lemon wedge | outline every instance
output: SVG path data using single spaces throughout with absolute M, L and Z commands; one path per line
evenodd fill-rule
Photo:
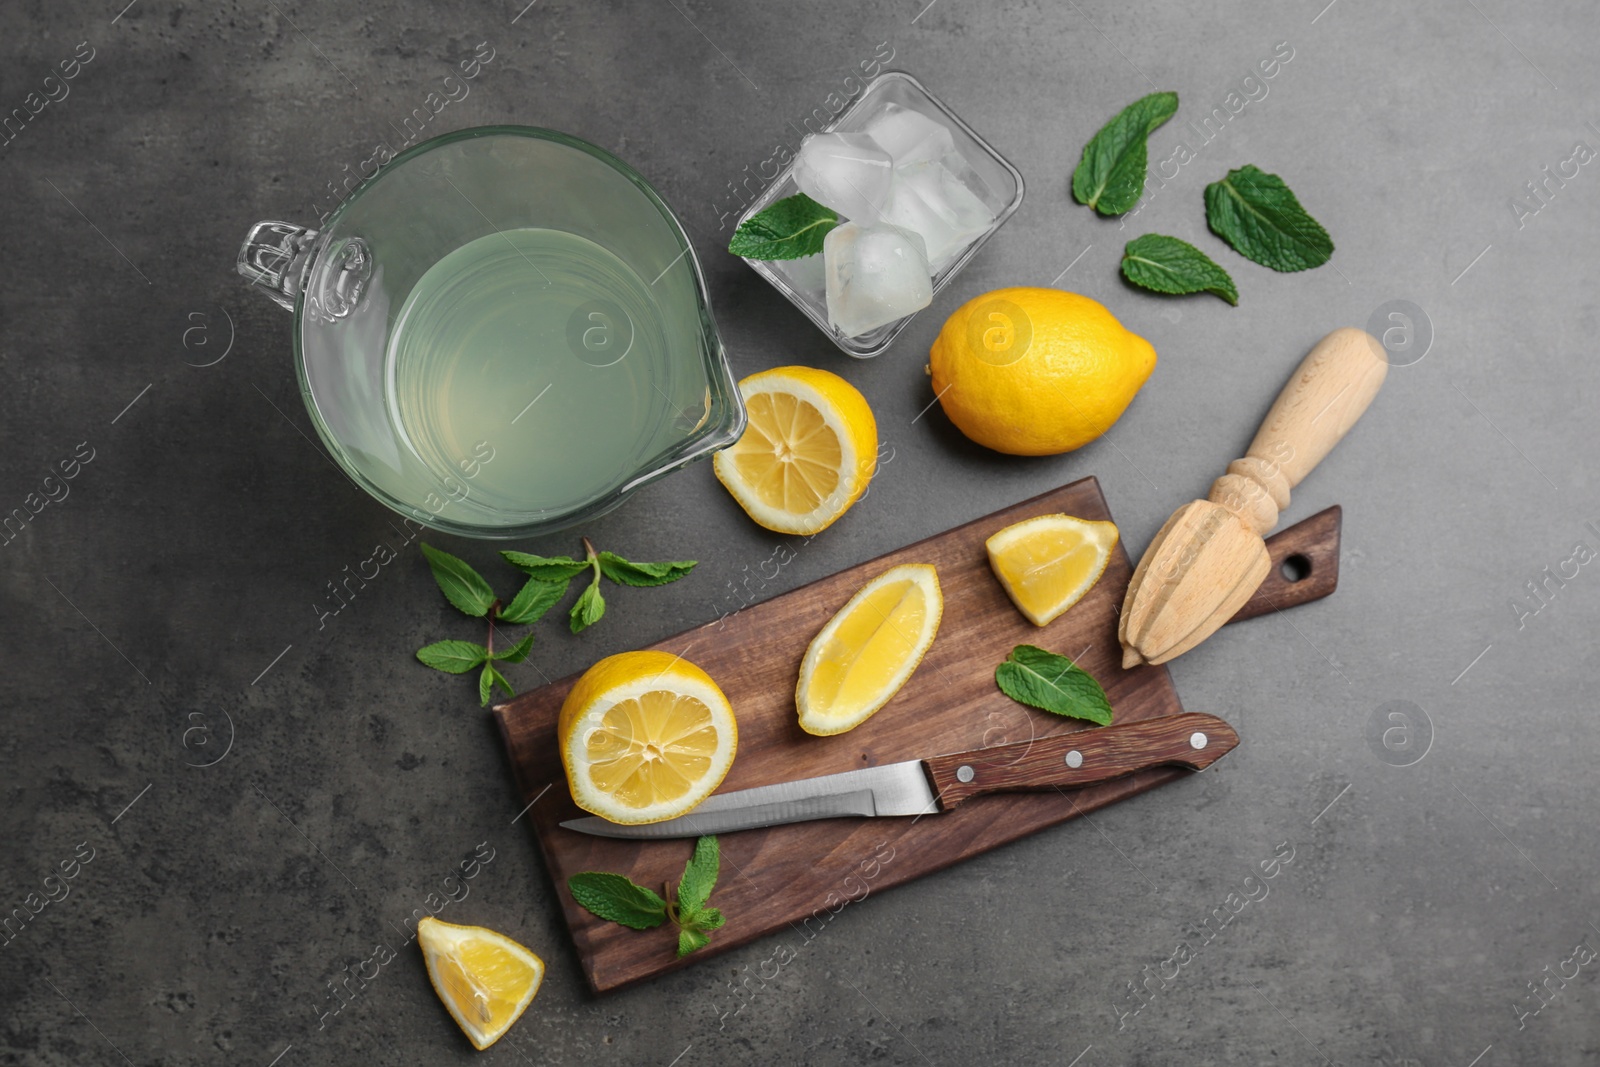
M 544 975 L 545 963 L 526 948 L 503 935 L 482 927 L 455 925 L 426 916 L 417 923 L 416 933 L 431 983 L 447 1009 L 478 1051 L 486 1049 L 507 1032 L 536 996 Z
M 812 640 L 802 662 L 795 696 L 800 726 L 808 733 L 825 736 L 843 733 L 859 725 L 883 707 L 908 680 L 935 639 L 944 604 L 936 570 L 932 565 L 906 564 L 889 569 L 863 586 Z
M 737 728 L 732 709 L 721 689 L 704 671 L 680 657 L 657 651 L 634 651 L 611 656 L 596 662 L 576 683 L 563 703 L 558 724 L 561 754 L 574 801 L 580 808 L 617 823 L 638 824 L 661 821 L 688 813 L 718 787 L 732 763 L 737 745 Z
M 1073 606 L 1091 589 L 1104 571 L 1120 535 L 1113 522 L 1085 520 L 1062 514 L 1051 514 L 1028 519 L 1002 529 L 985 541 L 991 568 L 1018 609 L 1035 625 L 1043 627 Z
M 875 472 L 878 446 L 876 422 L 867 401 L 848 381 L 828 371 L 798 366 L 777 368 L 749 376 L 739 383 L 748 416 L 747 428 L 736 444 L 714 455 L 714 473 L 752 519 L 769 530 L 789 534 L 812 534 L 827 528 L 861 497 Z

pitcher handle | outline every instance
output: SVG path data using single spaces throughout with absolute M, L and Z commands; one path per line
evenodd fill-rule
M 306 270 L 313 256 L 313 246 L 319 234 L 317 230 L 282 221 L 257 222 L 250 230 L 240 250 L 236 265 L 238 273 L 253 283 L 262 287 L 267 296 L 287 310 L 293 310 L 296 297 L 303 286 Z

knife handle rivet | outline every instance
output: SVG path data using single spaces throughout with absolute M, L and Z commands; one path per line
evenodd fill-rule
M 962 765 L 956 769 L 956 776 L 958 780 L 963 783 L 969 783 L 975 778 L 975 770 L 969 765 Z
M 1065 763 L 1070 768 L 1076 769 L 1082 766 L 1083 761 L 1083 757 L 1081 752 L 1077 750 L 1072 750 L 1065 754 Z
M 1207 745 L 1208 741 L 1207 735 L 1203 732 L 1196 731 L 1189 737 L 1189 743 L 1193 749 L 1198 750 L 1202 749 Z

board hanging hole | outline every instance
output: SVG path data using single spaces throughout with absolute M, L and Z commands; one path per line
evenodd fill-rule
M 1285 580 L 1290 583 L 1297 583 L 1309 577 L 1312 571 L 1312 562 L 1305 554 L 1296 553 L 1285 558 L 1280 567 L 1280 573 Z

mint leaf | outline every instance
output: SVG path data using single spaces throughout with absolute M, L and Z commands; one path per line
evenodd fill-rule
M 551 581 L 534 577 L 530 577 L 510 603 L 497 611 L 496 620 L 515 625 L 529 624 L 537 621 L 565 595 L 570 579 Z
M 577 903 L 600 918 L 640 930 L 649 929 L 660 925 L 667 920 L 667 903 L 650 889 L 637 885 L 623 875 L 609 873 L 587 872 L 573 875 L 567 881 L 569 892 Z
M 1062 716 L 1087 720 L 1105 726 L 1112 722 L 1112 711 L 1104 691 L 1096 680 L 1067 657 L 1031 645 L 1023 644 L 1014 647 L 1006 660 L 997 667 L 995 677 L 998 687 L 1008 696 L 1021 703 Z
M 531 577 L 547 582 L 562 582 L 580 573 L 590 565 L 585 561 L 575 560 L 568 556 L 546 557 L 515 551 L 505 550 L 501 554 L 507 561 Z
M 534 633 L 530 631 L 524 638 L 509 649 L 503 652 L 493 653 L 491 659 L 515 663 L 523 662 L 527 657 L 531 649 L 534 639 Z
M 598 554 L 599 563 L 602 573 L 612 581 L 622 584 L 641 587 L 652 587 L 671 583 L 685 576 L 697 565 L 697 561 L 662 562 L 646 563 L 632 562 L 608 551 L 603 551 Z
M 439 587 L 451 604 L 464 613 L 473 617 L 485 616 L 494 602 L 495 597 L 488 583 L 469 565 L 457 557 L 422 543 L 421 547 Z
M 710 944 L 709 932 L 721 928 L 726 920 L 720 910 L 704 906 L 716 882 L 719 866 L 719 848 L 715 836 L 701 836 L 697 841 L 678 888 L 676 905 L 672 906 L 652 891 L 619 874 L 590 872 L 573 875 L 566 882 L 575 902 L 600 918 L 641 930 L 660 926 L 670 917 L 679 928 L 677 955 L 681 957 Z
M 1147 137 L 1178 111 L 1178 95 L 1172 92 L 1157 92 L 1144 97 L 1127 106 L 1100 129 L 1086 145 L 1072 179 L 1072 190 L 1074 198 L 1105 216 L 1122 214 L 1134 207 L 1143 193 L 1147 164 Z
M 697 929 L 689 927 L 680 927 L 677 954 L 680 958 L 692 952 L 709 945 L 710 939 L 706 934 Z
M 740 224 L 730 241 L 729 250 L 732 254 L 746 258 L 765 261 L 804 258 L 822 251 L 824 238 L 839 222 L 839 215 L 801 192 L 772 204 Z
M 1177 238 L 1156 234 L 1147 234 L 1127 243 L 1121 265 L 1122 273 L 1132 283 L 1156 292 L 1170 294 L 1186 294 L 1204 291 L 1214 293 L 1236 307 L 1238 300 L 1237 290 L 1230 276 L 1200 250 Z
M 480 706 L 486 706 L 492 692 L 493 684 L 498 683 L 511 696 L 515 696 L 515 691 L 505 677 L 493 666 L 492 662 L 486 662 L 480 675 L 479 684 Z
M 605 600 L 599 589 L 598 575 L 595 581 L 585 589 L 573 606 L 569 615 L 569 623 L 572 634 L 579 633 L 599 620 L 605 613 Z
M 484 646 L 469 642 L 456 640 L 445 640 L 424 647 L 416 652 L 417 659 L 429 667 L 448 673 L 463 674 L 488 661 L 489 653 Z
M 679 914 L 685 921 L 703 909 L 715 885 L 720 869 L 719 845 L 716 836 L 702 836 L 697 839 L 694 851 L 685 868 L 677 890 Z
M 1320 266 L 1330 258 L 1335 246 L 1325 229 L 1305 211 L 1289 187 L 1276 175 L 1264 172 L 1251 164 L 1230 172 L 1223 180 L 1208 185 L 1205 190 L 1208 224 L 1215 233 L 1246 258 L 1280 272 L 1295 272 Z

